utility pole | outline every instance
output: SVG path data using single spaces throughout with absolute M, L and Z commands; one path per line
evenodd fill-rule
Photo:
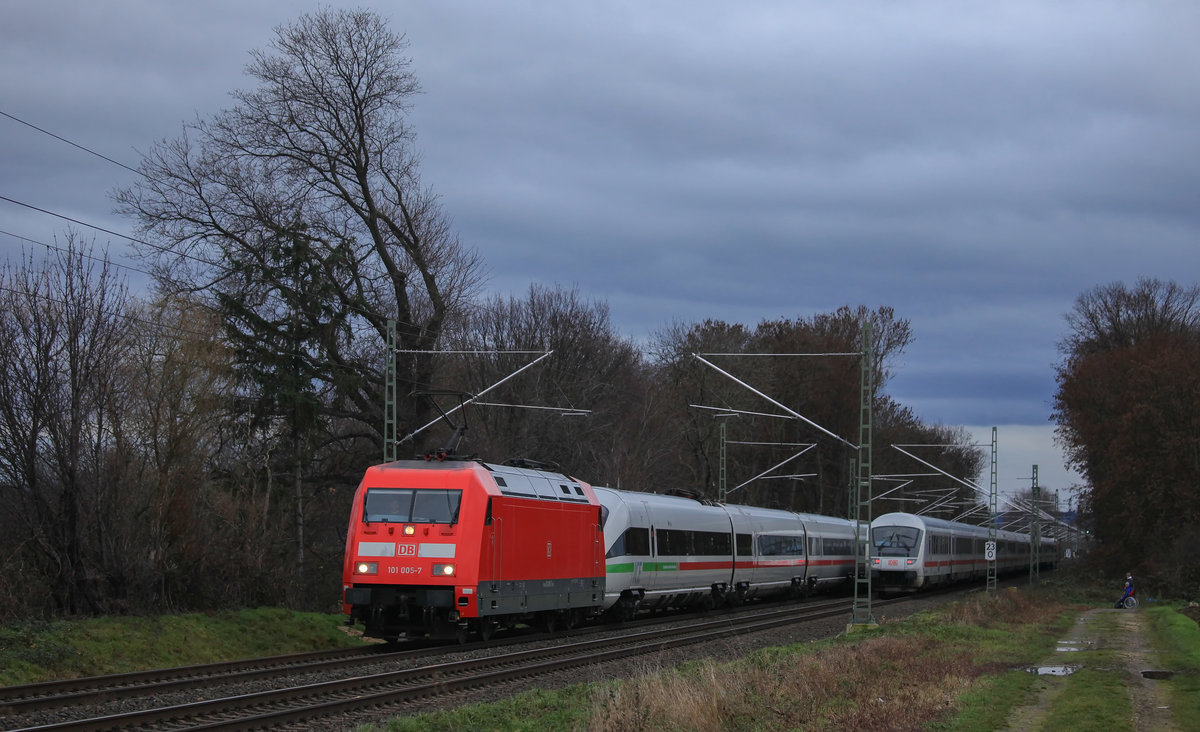
M 998 444 L 997 440 L 998 428 L 994 426 L 992 432 L 990 478 L 989 503 L 989 536 L 985 552 L 987 563 L 986 592 L 994 592 L 997 586 L 997 546 L 998 502 L 998 477 L 997 464 Z
M 862 327 L 860 411 L 860 423 L 857 468 L 857 476 L 852 476 L 852 503 L 855 509 L 854 516 L 856 528 L 854 602 L 850 626 L 877 625 L 872 612 L 871 597 L 872 591 L 870 557 L 870 546 L 872 459 L 872 424 L 874 383 L 872 330 L 870 321 L 864 321 Z M 866 537 L 861 535 L 865 529 Z
M 397 337 L 397 321 L 389 319 L 387 323 L 386 343 L 385 380 L 384 431 L 383 437 L 384 445 L 384 454 L 383 459 L 385 463 L 394 462 L 397 458 L 397 361 L 396 341 Z
M 1040 549 L 1040 489 L 1038 483 L 1038 465 L 1032 465 L 1032 487 L 1031 496 L 1032 510 L 1030 530 L 1031 549 L 1030 554 L 1030 584 L 1034 584 L 1039 577 Z
M 723 504 L 726 500 L 727 491 L 726 452 L 727 445 L 726 430 L 726 423 L 724 419 L 720 419 L 719 428 L 720 443 L 718 500 Z

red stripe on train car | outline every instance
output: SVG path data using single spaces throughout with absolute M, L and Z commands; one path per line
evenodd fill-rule
M 682 571 L 703 570 L 712 570 L 733 569 L 733 563 L 729 561 L 710 561 L 708 562 L 678 562 L 678 569 Z

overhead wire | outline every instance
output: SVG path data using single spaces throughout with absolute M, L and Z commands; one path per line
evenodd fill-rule
M 232 273 L 234 268 L 187 253 L 174 251 L 167 247 L 124 234 L 0 194 L 1 200 L 135 243 L 149 247 L 165 254 L 170 254 L 201 263 L 227 273 Z M 152 181 L 162 182 L 143 171 L 133 168 L 114 159 L 14 115 L 0 110 L 0 115 L 50 137 Z M 49 248 L 62 249 L 6 231 L 0 230 L 4 234 Z M 128 265 L 122 265 L 108 260 L 110 264 L 151 276 L 152 274 Z M 368 316 L 372 314 L 364 309 L 347 305 L 347 309 L 360 315 Z M 335 365 L 333 369 L 353 371 L 349 366 Z M 201 334 L 176 328 L 177 332 L 200 336 Z M 159 324 L 160 329 L 170 327 L 165 324 Z M 134 320 L 133 316 L 127 316 Z
M 86 152 L 134 173 L 150 178 L 142 171 L 137 170 L 104 155 L 40 127 L 6 112 L 0 109 L 0 115 L 31 128 L 48 136 Z

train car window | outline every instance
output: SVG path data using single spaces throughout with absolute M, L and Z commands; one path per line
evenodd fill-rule
M 693 552 L 698 555 L 720 555 L 727 556 L 731 554 L 732 548 L 730 534 L 721 532 L 694 532 L 693 541 Z
M 956 537 L 954 540 L 954 553 L 957 555 L 969 555 L 972 551 L 972 539 L 968 537 Z
M 658 555 L 663 556 L 685 556 L 691 554 L 691 532 L 669 529 L 659 529 L 656 533 L 658 545 Z
M 804 537 L 779 535 L 760 535 L 758 538 L 759 556 L 804 556 Z
M 921 530 L 913 527 L 895 526 L 878 526 L 871 529 L 871 538 L 877 556 L 905 557 L 914 557 L 918 555 L 921 544 Z
M 613 544 L 608 550 L 606 554 L 606 559 L 623 556 L 627 553 L 626 548 L 626 536 L 624 533 L 617 537 Z
M 823 543 L 823 551 L 825 555 L 850 555 L 853 551 L 853 539 L 824 538 Z
M 365 501 L 364 522 L 425 523 L 452 524 L 457 523 L 462 491 L 450 490 L 432 490 L 373 488 L 368 490 Z
M 810 555 L 817 556 L 821 555 L 821 541 L 819 537 L 811 537 L 810 542 Z
M 737 554 L 740 556 L 751 556 L 753 553 L 753 544 L 752 535 L 740 533 L 736 535 L 736 542 Z
M 649 555 L 649 531 L 645 528 L 631 527 L 618 537 L 606 554 L 606 558 L 611 558 L 628 555 L 641 556 Z
M 650 554 L 650 533 L 648 528 L 642 527 L 630 527 L 625 533 L 627 553 L 636 556 L 646 556 Z

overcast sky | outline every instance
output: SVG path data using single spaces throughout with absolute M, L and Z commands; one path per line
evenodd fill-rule
M 391 2 L 348 5 L 376 9 L 409 39 L 412 68 L 423 88 L 412 112 L 426 183 L 439 192 L 463 242 L 477 248 L 490 269 L 492 291 L 522 295 L 532 282 L 564 285 L 607 304 L 619 332 L 642 341 L 669 324 L 714 318 L 753 326 L 765 319 L 808 317 L 846 305 L 889 306 L 910 322 L 916 340 L 900 360 L 889 392 L 927 422 L 968 426 L 986 443 L 998 425 L 1001 489 L 1027 488 L 1034 463 L 1042 486 L 1067 491 L 1078 478 L 1065 470 L 1049 421 L 1064 317 L 1079 294 L 1097 285 L 1150 277 L 1197 283 L 1200 176 L 1200 2 L 1178 2 L 640 2 Z M 134 168 L 153 143 L 179 136 L 182 123 L 230 106 L 229 91 L 252 85 L 243 72 L 250 50 L 268 46 L 275 27 L 319 6 L 316 2 L 43 1 L 0 4 L 0 111 Z M 0 115 L 0 195 L 122 234 L 133 234 L 133 222 L 112 215 L 111 191 L 132 184 L 133 173 Z M 0 257 L 16 262 L 23 247 L 62 236 L 68 222 L 0 199 Z M 81 229 L 125 263 L 128 242 L 103 232 Z

